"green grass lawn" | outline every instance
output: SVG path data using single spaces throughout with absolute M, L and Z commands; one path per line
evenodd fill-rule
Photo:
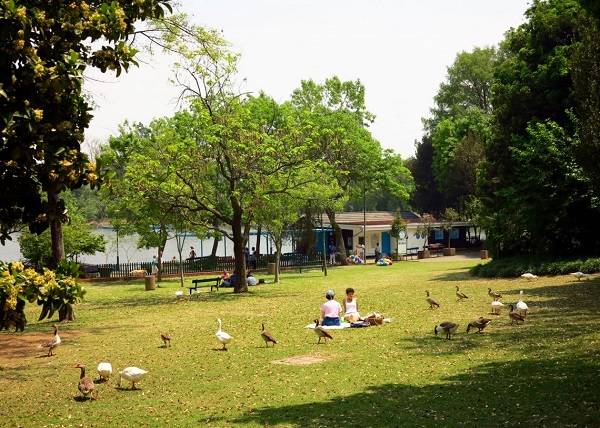
M 537 281 L 472 279 L 467 272 L 474 261 L 455 262 L 402 262 L 390 267 L 360 266 L 332 269 L 326 278 L 318 271 L 284 275 L 282 284 L 253 287 L 247 295 L 233 295 L 229 289 L 203 294 L 196 300 L 175 302 L 176 281 L 165 283 L 157 291 L 145 292 L 142 283 L 88 285 L 86 301 L 76 307 L 77 322 L 61 325 L 63 344 L 52 358 L 43 357 L 44 350 L 24 344 L 51 336 L 51 322 L 35 322 L 40 308 L 34 305 L 27 305 L 28 325 L 25 334 L 0 333 L 0 426 L 9 426 L 315 426 L 498 426 L 527 424 L 533 426 L 598 426 L 600 422 L 600 278 L 579 282 L 565 276 L 541 278 Z M 382 327 L 334 331 L 334 341 L 317 346 L 314 333 L 302 327 L 316 317 L 326 289 L 334 288 L 340 301 L 347 286 L 356 288 L 361 312 L 377 310 L 393 318 L 393 322 Z M 81 361 L 94 377 L 98 361 L 109 360 L 115 369 L 133 365 L 150 371 L 136 391 L 115 389 L 115 377 L 108 383 L 98 385 L 98 401 L 76 401 L 79 371 L 72 366 Z M 521 288 L 531 311 L 525 325 L 511 326 L 505 311 L 482 334 L 464 333 L 467 321 L 491 312 L 487 286 L 501 292 L 505 303 L 515 302 Z M 301 367 L 273 364 L 273 360 L 302 355 L 322 356 L 327 361 Z M 460 331 L 450 342 L 433 334 L 434 325 L 445 320 L 460 322 Z M 227 352 L 216 351 L 216 317 L 224 319 L 224 330 L 235 336 Z M 259 335 L 262 321 L 281 343 L 267 350 Z M 442 306 L 430 311 L 424 299 L 427 288 Z M 172 348 L 161 348 L 160 330 L 173 334 Z M 470 297 L 466 302 L 456 303 L 455 284 Z

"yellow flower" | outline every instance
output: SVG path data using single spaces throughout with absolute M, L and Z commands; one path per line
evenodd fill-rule
M 24 6 L 20 6 L 22 7 L 17 8 L 15 12 L 15 17 L 16 17 L 20 20 L 24 20 L 26 17 L 26 9 Z
M 25 44 L 25 41 L 21 39 L 14 41 L 14 45 L 16 50 L 20 50 L 24 48 Z
M 19 261 L 14 261 L 16 262 L 12 262 L 11 266 L 14 272 L 22 272 L 24 269 L 24 264 Z
M 43 109 L 34 109 L 33 112 L 34 116 L 36 121 L 40 121 L 42 120 L 44 116 L 44 112 Z

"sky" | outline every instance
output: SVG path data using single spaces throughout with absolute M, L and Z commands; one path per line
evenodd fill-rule
M 263 90 L 280 102 L 287 100 L 302 79 L 312 79 L 319 82 L 335 74 L 344 80 L 360 79 L 366 89 L 366 108 L 377 116 L 370 130 L 385 148 L 391 148 L 406 158 L 414 153 L 414 142 L 423 135 L 421 118 L 427 116 L 434 96 L 456 54 L 477 47 L 497 45 L 507 30 L 521 24 L 529 2 L 523 0 L 240 0 L 180 0 L 180 10 L 190 15 L 193 23 L 221 30 L 236 52 L 240 52 L 239 80 L 246 79 L 243 89 L 252 92 Z M 119 124 L 124 121 L 148 123 L 154 118 L 173 114 L 179 108 L 176 102 L 178 91 L 170 82 L 171 59 L 161 54 L 157 54 L 118 78 L 97 72 L 89 72 L 85 87 L 95 102 L 94 118 L 86 135 L 87 142 L 94 145 L 117 133 Z

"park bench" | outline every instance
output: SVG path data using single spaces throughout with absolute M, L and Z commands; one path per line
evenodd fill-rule
M 315 260 L 311 261 L 308 261 L 300 263 L 297 267 L 298 268 L 300 273 L 302 273 L 302 270 L 309 270 L 315 268 L 320 268 L 322 272 L 323 270 L 323 261 L 321 260 Z
M 418 256 L 418 253 L 419 247 L 411 247 L 406 249 L 405 258 L 406 258 L 410 257 L 411 259 Z
M 428 247 L 428 251 L 429 250 L 431 255 L 436 254 L 436 256 L 439 256 L 443 254 L 443 250 L 444 246 L 443 244 L 435 243 L 434 244 L 430 244 Z
M 210 287 L 210 291 L 212 292 L 215 286 L 218 292 L 221 281 L 221 277 L 213 277 L 209 278 L 196 279 L 192 280 L 192 285 L 188 287 L 190 296 L 192 295 L 192 290 L 197 291 L 199 287 Z

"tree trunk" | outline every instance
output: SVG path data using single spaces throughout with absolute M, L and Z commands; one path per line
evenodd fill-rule
M 161 234 L 164 230 L 164 238 L 163 238 L 161 243 L 158 247 L 157 262 L 158 267 L 157 278 L 157 282 L 163 281 L 162 280 L 162 259 L 164 252 L 165 247 L 166 245 L 167 237 L 166 226 L 162 225 L 161 226 Z
M 213 245 L 211 251 L 211 256 L 212 258 L 216 257 L 216 255 L 219 243 L 219 238 L 215 237 L 214 239 L 213 237 Z
M 56 268 L 58 266 L 59 262 L 65 259 L 64 241 L 63 236 L 62 225 L 59 213 L 59 198 L 58 193 L 50 190 L 47 192 L 48 202 L 48 209 L 50 228 L 51 235 L 52 261 L 52 267 Z
M 275 276 L 274 281 L 277 285 L 280 281 L 280 261 L 281 257 L 282 241 L 281 237 L 277 237 L 277 239 L 274 239 L 274 243 L 276 248 L 275 263 Z
M 242 227 L 242 211 L 238 201 L 234 200 L 232 204 L 233 208 L 233 220 L 231 225 L 232 229 L 235 262 L 234 267 L 234 272 L 237 278 L 236 283 L 234 284 L 234 293 L 240 293 L 247 292 L 248 290 L 246 279 L 246 263 L 244 255 L 245 237 Z
M 71 304 L 67 303 L 65 303 L 60 307 L 59 312 L 59 322 L 69 321 L 73 321 L 75 320 L 75 316 L 73 308 Z
M 257 228 L 257 235 L 255 248 L 256 250 L 256 254 L 259 255 L 260 255 L 261 243 L 261 237 L 262 229 L 262 225 L 258 225 Z
M 327 215 L 329 219 L 330 223 L 333 228 L 336 241 L 336 250 L 340 255 L 340 265 L 348 265 L 347 259 L 347 255 L 345 243 L 343 237 L 342 231 L 336 221 L 335 216 L 335 211 L 331 210 L 326 210 Z

